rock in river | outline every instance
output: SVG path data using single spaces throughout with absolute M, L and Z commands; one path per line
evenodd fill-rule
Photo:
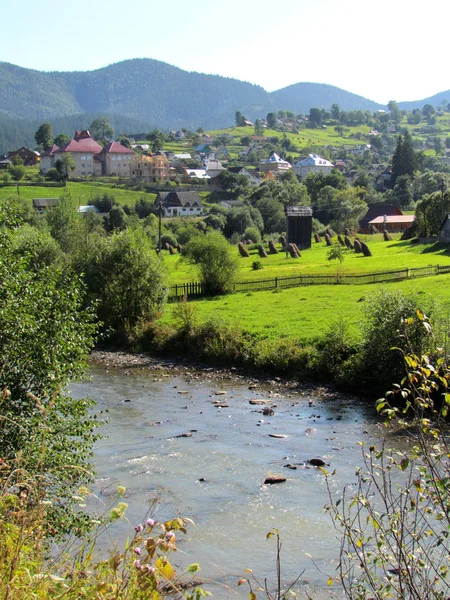
M 265 484 L 276 484 L 281 483 L 286 481 L 286 478 L 281 475 L 269 472 L 266 476 L 264 483 Z

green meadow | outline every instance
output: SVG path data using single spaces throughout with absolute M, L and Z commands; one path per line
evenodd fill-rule
M 450 275 L 441 275 L 390 283 L 355 285 L 319 285 L 298 287 L 289 289 L 230 294 L 225 296 L 188 300 L 201 321 L 217 318 L 235 322 L 243 329 L 262 338 L 298 338 L 308 342 L 321 336 L 337 322 L 345 322 L 352 336 L 357 337 L 365 303 L 378 289 L 399 290 L 417 293 L 420 298 L 431 300 L 438 305 L 443 314 L 450 314 Z M 338 268 L 341 273 L 368 273 L 391 270 L 450 264 L 450 250 L 448 246 L 437 243 L 433 245 L 414 244 L 396 239 L 391 242 L 384 242 L 381 235 L 363 236 L 371 249 L 373 257 L 364 257 L 351 251 L 345 253 L 343 264 L 327 261 L 328 249 L 324 243 L 314 244 L 311 249 L 303 251 L 300 259 L 287 258 L 283 252 L 261 260 L 255 252 L 248 258 L 239 258 L 240 264 L 239 280 L 267 279 L 295 274 L 334 274 Z M 180 256 L 163 255 L 172 284 L 196 279 L 195 272 Z M 173 322 L 177 302 L 168 305 L 162 322 Z M 263 270 L 252 271 L 251 264 L 258 259 L 264 266 Z
M 295 259 L 288 257 L 283 252 L 263 258 L 259 257 L 257 250 L 250 250 L 250 257 L 246 258 L 239 257 L 240 268 L 238 277 L 240 281 L 267 279 L 303 274 L 319 274 L 324 275 L 336 273 L 337 267 L 342 274 L 357 274 L 411 268 L 425 267 L 429 265 L 450 265 L 450 248 L 446 245 L 437 243 L 433 245 L 413 244 L 409 241 L 401 241 L 398 234 L 392 242 L 384 242 L 382 234 L 358 236 L 367 243 L 372 253 L 373 257 L 365 257 L 352 251 L 345 251 L 342 265 L 334 261 L 328 261 L 327 256 L 329 250 L 324 241 L 320 243 L 313 242 L 312 248 L 301 252 L 301 258 Z M 168 270 L 171 285 L 198 280 L 195 268 L 188 264 L 181 255 L 171 255 L 163 250 L 164 261 Z M 263 268 L 259 270 L 253 270 L 252 266 L 255 261 L 259 261 Z
M 73 197 L 78 200 L 80 205 L 87 205 L 89 201 L 96 196 L 106 193 L 113 196 L 118 203 L 124 205 L 126 204 L 133 205 L 143 196 L 154 201 L 156 198 L 156 193 L 148 193 L 144 191 L 136 191 L 112 185 L 99 182 L 67 182 L 67 188 Z M 31 200 L 34 198 L 59 198 L 66 190 L 62 187 L 31 186 L 19 185 L 19 193 L 22 198 Z M 0 199 L 13 195 L 17 196 L 17 188 L 14 186 L 0 187 Z
M 296 338 L 306 342 L 314 341 L 339 323 L 347 323 L 349 335 L 357 339 L 359 334 L 359 326 L 365 304 L 376 291 L 381 289 L 392 290 L 397 289 L 407 292 L 415 292 L 422 301 L 436 303 L 441 313 L 450 317 L 450 274 L 383 284 L 349 285 L 326 285 L 308 286 L 286 289 L 279 291 L 265 291 L 233 294 L 205 299 L 190 299 L 189 303 L 193 308 L 199 320 L 220 319 L 236 322 L 240 328 L 262 338 Z M 173 322 L 177 304 L 173 302 L 167 306 L 162 322 Z

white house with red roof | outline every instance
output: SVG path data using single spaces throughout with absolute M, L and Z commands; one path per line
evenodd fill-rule
M 111 142 L 104 148 L 93 139 L 87 130 L 77 131 L 72 140 L 67 144 L 60 148 L 54 144 L 52 147 L 41 155 L 41 172 L 45 174 L 49 169 L 54 167 L 58 159 L 60 160 L 65 153 L 70 153 L 75 163 L 75 168 L 71 173 L 72 176 L 79 177 L 106 175 L 115 175 L 129 177 L 131 159 L 134 155 L 133 151 L 117 142 Z

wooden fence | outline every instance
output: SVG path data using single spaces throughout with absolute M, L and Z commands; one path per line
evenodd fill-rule
M 313 285 L 354 285 L 389 282 L 450 273 L 450 265 L 443 266 L 439 265 L 430 265 L 425 267 L 371 273 L 355 274 L 338 273 L 325 275 L 299 274 L 294 276 L 236 282 L 233 286 L 231 292 L 244 292 L 270 290 L 278 288 L 286 288 Z M 187 297 L 213 295 L 202 282 L 189 282 L 187 283 L 173 285 L 169 287 L 169 299 L 175 299 L 181 297 Z

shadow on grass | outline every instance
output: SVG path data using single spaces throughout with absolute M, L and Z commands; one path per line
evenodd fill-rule
M 426 248 L 422 251 L 422 254 L 432 253 L 441 255 L 450 256 L 450 245 L 441 242 L 437 242 L 432 245 Z

